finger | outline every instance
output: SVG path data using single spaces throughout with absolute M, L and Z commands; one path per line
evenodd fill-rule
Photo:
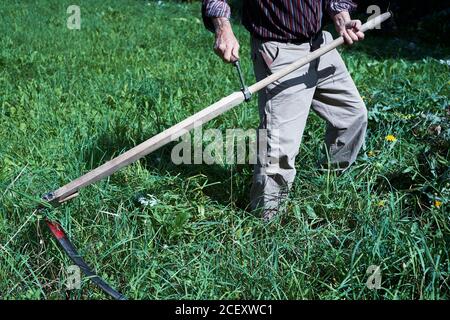
M 357 32 L 356 33 L 357 37 L 358 35 L 359 40 L 363 40 L 365 38 L 365 34 L 363 32 L 359 31 Z
M 348 29 L 356 29 L 354 30 L 359 31 L 361 29 L 362 23 L 360 20 L 351 20 L 346 23 L 345 26 Z
M 231 60 L 232 48 L 229 46 L 227 46 L 224 52 L 223 57 L 223 58 L 225 62 L 231 62 Z
M 233 47 L 232 52 L 232 58 L 233 62 L 239 60 L 239 45 L 237 44 Z
M 353 40 L 351 38 L 347 33 L 347 31 L 342 31 L 341 34 L 341 36 L 343 36 L 345 43 L 349 45 L 353 44 Z
M 358 41 L 359 39 L 357 35 L 355 34 L 353 30 L 349 29 L 348 28 L 347 33 L 353 41 Z
M 214 50 L 217 55 L 221 58 L 224 59 L 224 54 L 226 47 L 225 45 L 221 43 L 217 43 L 214 47 Z
M 357 31 L 361 31 L 360 30 L 362 26 L 362 22 L 359 20 L 354 20 L 353 30 L 354 28 L 356 32 Z
M 214 51 L 218 54 L 219 54 L 224 51 L 225 47 L 224 45 L 219 42 L 216 42 L 214 46 Z

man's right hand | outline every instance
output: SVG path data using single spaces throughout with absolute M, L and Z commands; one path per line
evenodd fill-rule
M 232 30 L 231 24 L 227 18 L 213 18 L 214 25 L 216 38 L 214 46 L 214 50 L 217 55 L 222 58 L 224 62 L 229 63 L 239 60 L 239 44 Z

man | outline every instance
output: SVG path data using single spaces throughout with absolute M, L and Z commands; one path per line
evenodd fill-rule
M 278 212 L 281 201 L 285 199 L 296 175 L 295 162 L 310 107 L 327 122 L 325 140 L 327 156 L 322 165 L 331 165 L 334 169 L 343 171 L 353 163 L 364 141 L 367 124 L 367 110 L 343 61 L 337 51 L 333 50 L 318 59 L 273 83 L 259 94 L 260 129 L 265 129 L 267 134 L 267 154 L 258 154 L 258 162 L 255 166 L 251 194 L 251 204 L 253 209 L 260 209 L 265 220 L 269 220 Z M 321 31 L 323 12 L 327 12 L 331 17 L 339 34 L 343 36 L 348 45 L 365 38 L 360 29 L 362 23 L 358 20 L 352 20 L 349 13 L 357 6 L 349 0 L 244 0 L 243 11 L 243 24 L 251 34 L 251 52 L 255 75 L 258 81 L 283 68 L 332 40 L 331 33 Z M 234 35 L 229 21 L 230 8 L 225 0 L 203 0 L 202 13 L 206 27 L 216 34 L 214 50 L 225 62 L 233 62 L 239 59 L 239 43 Z

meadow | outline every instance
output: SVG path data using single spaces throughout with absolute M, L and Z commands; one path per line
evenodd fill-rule
M 170 160 L 171 144 L 106 179 L 82 190 L 79 197 L 60 207 L 41 213 L 33 211 L 42 195 L 61 186 L 238 89 L 240 85 L 234 69 L 221 61 L 212 51 L 213 35 L 203 28 L 199 3 L 186 4 L 129 0 L 101 1 L 77 0 L 81 10 L 81 30 L 70 30 L 66 27 L 68 0 L 25 1 L 3 0 L 0 9 L 1 46 L 0 52 L 0 299 L 106 299 L 105 295 L 84 277 L 81 290 L 65 290 L 66 267 L 72 264 L 48 232 L 43 220 L 45 214 L 60 221 L 81 253 L 97 273 L 130 299 L 450 299 L 450 170 L 449 48 L 436 43 L 395 35 L 382 36 L 368 33 L 362 44 L 339 49 L 368 107 L 369 123 L 366 145 L 352 169 L 338 177 L 331 172 L 318 172 L 316 165 L 321 153 L 325 123 L 314 114 L 310 115 L 297 163 L 299 171 L 284 213 L 268 225 L 247 210 L 252 168 L 248 165 L 175 165 Z M 255 98 L 204 126 L 224 130 L 233 128 L 254 129 L 259 122 Z M 242 26 L 235 24 L 234 29 L 241 43 L 241 63 L 248 83 L 254 82 L 249 50 L 249 35 Z M 372 265 L 381 267 L 381 289 L 369 289 L 367 269 Z M 137 201 L 143 197 L 151 203 Z

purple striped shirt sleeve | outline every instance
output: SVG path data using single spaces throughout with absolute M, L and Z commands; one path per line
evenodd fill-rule
M 214 31 L 214 27 L 212 22 L 212 18 L 219 17 L 224 17 L 229 19 L 231 15 L 230 5 L 229 7 L 226 0 L 202 0 L 202 17 L 205 25 L 208 30 Z
M 328 13 L 332 16 L 333 16 L 341 12 L 346 11 L 350 12 L 354 10 L 357 6 L 353 1 L 349 0 L 328 0 L 326 5 L 326 9 Z
M 205 8 L 205 15 L 208 17 L 221 17 L 230 18 L 230 8 L 226 0 L 203 0 L 203 1 Z

